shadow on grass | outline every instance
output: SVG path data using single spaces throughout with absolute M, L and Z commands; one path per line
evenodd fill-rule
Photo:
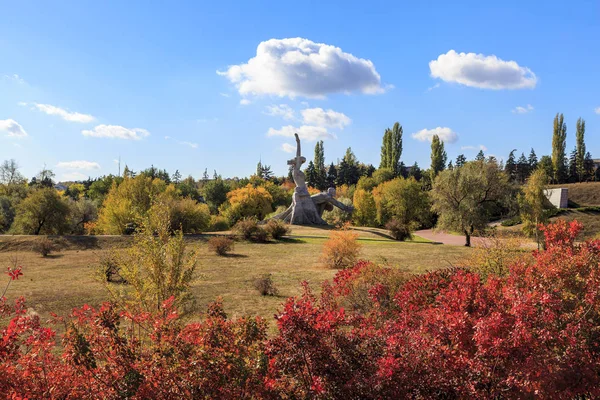
M 221 257 L 228 258 L 247 258 L 250 256 L 242 254 L 233 253 L 231 254 L 226 254 L 221 256 Z
M 306 241 L 301 239 L 296 238 L 284 237 L 286 238 L 281 238 L 280 237 L 279 242 L 284 243 L 294 243 L 298 244 L 303 243 L 307 243 Z
M 56 259 L 61 258 L 65 255 L 61 254 L 49 254 L 42 258 L 52 259 Z

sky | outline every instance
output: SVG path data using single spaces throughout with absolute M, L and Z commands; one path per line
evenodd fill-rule
M 402 161 L 428 168 L 431 136 L 437 133 L 443 140 L 450 160 L 462 153 L 472 159 L 480 149 L 503 160 L 513 148 L 527 155 L 533 146 L 538 156 L 551 153 L 552 125 L 556 112 L 565 113 L 568 152 L 575 146 L 575 122 L 580 116 L 586 120 L 586 145 L 595 158 L 600 158 L 600 1 L 405 2 L 373 1 L 211 1 L 6 1 L 0 0 L 0 160 L 15 158 L 28 178 L 45 166 L 55 171 L 57 180 L 75 180 L 118 172 L 118 159 L 135 171 L 151 166 L 199 178 L 206 169 L 230 177 L 254 174 L 259 159 L 279 175 L 287 174 L 286 162 L 295 150 L 293 132 L 299 132 L 305 157 L 312 160 L 315 141 L 324 140 L 326 163 L 336 162 L 350 146 L 361 162 L 379 165 L 382 134 L 398 120 L 404 129 Z

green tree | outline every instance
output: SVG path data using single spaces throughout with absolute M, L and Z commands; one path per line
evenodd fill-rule
M 307 168 L 305 170 L 305 174 L 306 182 L 307 186 L 314 188 L 316 188 L 317 184 L 318 184 L 317 180 L 318 178 L 315 167 L 313 161 L 309 161 Z
M 534 171 L 537 167 L 538 165 L 538 161 L 537 156 L 533 148 L 532 147 L 528 158 L 528 162 L 530 171 Z
M 171 178 L 172 182 L 176 184 L 179 184 L 181 180 L 182 176 L 178 169 L 177 169 Z
M 327 170 L 325 165 L 324 144 L 322 140 L 317 142 L 315 146 L 314 157 L 314 165 L 316 177 L 314 187 L 322 191 L 326 190 L 328 187 Z
M 527 235 L 535 237 L 539 248 L 541 234 L 540 236 L 539 225 L 547 222 L 548 218 L 545 210 L 549 204 L 546 195 L 546 190 L 548 183 L 548 177 L 543 169 L 536 169 L 530 176 L 523 188 L 523 192 L 519 197 L 519 203 L 520 215 L 523 222 L 523 230 Z
M 389 220 L 393 218 L 405 225 L 410 226 L 413 230 L 428 220 L 430 213 L 430 205 L 428 194 L 421 189 L 421 185 L 413 178 L 404 179 L 399 177 L 381 184 L 373 189 L 373 196 L 376 204 L 377 214 L 377 221 L 381 226 L 385 225 Z
M 227 194 L 231 189 L 230 185 L 219 176 L 216 177 L 216 178 L 206 183 L 202 188 L 202 193 L 206 202 L 209 206 L 211 213 L 216 214 L 220 206 L 227 201 Z
M 434 181 L 432 190 L 433 210 L 439 214 L 438 225 L 443 228 L 464 233 L 466 240 L 465 246 L 471 246 L 471 235 L 477 230 L 485 227 L 489 219 L 489 207 L 495 204 L 505 197 L 508 189 L 508 180 L 506 175 L 495 162 L 475 161 L 466 163 L 462 168 L 444 171 L 438 175 Z
M 98 209 L 96 201 L 86 198 L 82 198 L 76 201 L 70 201 L 69 204 L 70 208 L 71 226 L 70 230 L 72 233 L 81 235 L 85 233 L 85 225 L 96 220 L 98 216 Z
M 524 154 L 523 152 L 517 161 L 516 168 L 516 177 L 519 183 L 524 183 L 529 175 L 530 172 L 529 167 L 529 163 L 527 159 Z
M 394 174 L 392 170 L 388 168 L 380 168 L 373 174 L 373 178 L 374 180 L 376 185 L 378 185 L 387 181 L 394 179 Z
M 585 135 L 585 120 L 578 118 L 576 125 L 576 170 L 579 182 L 582 182 L 585 178 L 586 175 L 585 162 L 586 149 L 584 137 Z
M 437 174 L 445 169 L 447 159 L 447 155 L 445 150 L 443 141 L 440 140 L 438 135 L 433 135 L 431 145 L 431 167 L 432 181 Z
M 516 180 L 517 170 L 517 166 L 515 158 L 515 155 L 516 149 L 513 149 L 509 154 L 504 169 L 508 176 L 511 181 L 512 181 Z
M 568 182 L 573 183 L 578 181 L 577 161 L 577 148 L 574 148 L 570 154 L 568 166 L 568 173 L 567 178 L 568 176 Z
M 411 177 L 418 181 L 420 181 L 422 177 L 422 172 L 417 162 L 415 162 L 411 168 L 408 174 L 409 179 Z
M 464 154 L 461 154 L 457 156 L 455 163 L 455 167 L 458 168 L 462 167 L 467 161 L 466 156 L 465 158 Z
M 338 175 L 336 166 L 332 163 L 331 163 L 328 170 L 327 175 L 327 182 L 329 187 L 335 187 Z
M 559 114 L 557 113 L 554 119 L 553 125 L 552 154 L 553 177 L 555 183 L 563 183 L 565 180 L 567 169 L 565 161 L 566 155 L 566 145 L 567 129 L 563 114 Z
M 480 150 L 476 156 L 475 159 L 475 161 L 485 161 L 485 155 L 483 151 L 484 150 Z
M 375 201 L 371 192 L 363 189 L 358 189 L 354 192 L 353 201 L 354 210 L 352 216 L 354 223 L 358 226 L 375 226 L 376 222 L 377 211 Z
M 542 169 L 548 177 L 554 176 L 553 175 L 554 171 L 553 169 L 552 160 L 550 156 L 546 155 L 542 156 L 538 164 L 538 169 Z
M 56 190 L 52 188 L 44 188 L 31 191 L 29 195 L 17 206 L 16 215 L 14 222 L 16 232 L 22 234 L 31 234 L 35 235 L 44 234 L 63 234 L 67 232 L 69 228 L 69 206 L 66 199 L 60 196 Z
M 383 142 L 381 150 L 381 157 L 380 168 L 387 168 L 393 171 L 395 177 L 400 175 L 400 160 L 402 152 L 402 141 L 403 129 L 399 122 L 396 122 L 391 129 L 386 129 L 383 138 Z
M 349 147 L 339 165 L 338 172 L 337 182 L 336 182 L 338 186 L 345 184 L 349 186 L 351 185 L 355 185 L 360 177 L 360 169 L 358 161 L 351 148 Z

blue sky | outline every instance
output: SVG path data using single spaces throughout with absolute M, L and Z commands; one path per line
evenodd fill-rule
M 350 145 L 360 160 L 378 166 L 382 132 L 397 120 L 404 126 L 404 163 L 429 166 L 429 138 L 438 126 L 450 158 L 462 153 L 471 159 L 482 145 L 488 154 L 503 158 L 514 148 L 527 154 L 533 145 L 539 157 L 551 151 L 552 120 L 556 112 L 564 112 L 568 128 L 568 152 L 574 145 L 575 122 L 580 115 L 587 121 L 586 144 L 593 157 L 600 157 L 600 3 L 596 1 L 555 2 L 551 1 L 453 2 L 290 2 L 74 1 L 38 2 L 34 1 L 3 2 L 0 34 L 0 159 L 16 158 L 29 178 L 44 165 L 55 170 L 58 180 L 117 173 L 116 158 L 136 170 L 153 165 L 199 178 L 206 167 L 229 177 L 253 174 L 259 157 L 277 173 L 285 175 L 293 131 L 301 131 L 306 157 L 311 159 L 315 139 L 324 138 L 326 162 L 336 161 Z

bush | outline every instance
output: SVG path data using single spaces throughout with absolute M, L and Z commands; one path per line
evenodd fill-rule
M 243 239 L 248 240 L 252 240 L 253 236 L 259 228 L 256 218 L 252 217 L 247 217 L 249 218 L 244 218 L 237 222 L 232 229 L 235 234 L 241 235 Z
M 269 192 L 263 187 L 254 188 L 250 183 L 244 187 L 232 191 L 227 194 L 228 201 L 220 207 L 223 216 L 227 218 L 231 224 L 235 223 L 241 219 L 248 217 L 255 217 L 261 220 L 268 214 L 272 212 L 272 206 L 273 198 Z
M 255 289 L 263 296 L 274 296 L 278 295 L 279 291 L 274 285 L 272 278 L 272 275 L 270 273 L 262 275 L 260 278 L 255 279 L 254 284 Z
M 220 256 L 224 256 L 233 250 L 234 246 L 234 241 L 228 237 L 222 236 L 216 236 L 209 239 L 208 244 L 209 250 Z
M 394 218 L 386 224 L 386 229 L 390 231 L 391 235 L 393 236 L 395 240 L 402 241 L 408 240 L 412 238 L 412 234 L 410 225 L 405 224 Z
M 255 231 L 251 237 L 251 241 L 258 243 L 265 243 L 268 241 L 269 235 L 268 231 L 263 227 L 261 226 L 257 226 L 257 230 Z
M 342 210 L 335 206 L 332 211 L 325 211 L 323 214 L 323 219 L 329 224 L 337 227 L 341 227 L 352 220 L 352 214 L 346 212 Z M 347 206 L 353 206 L 351 199 L 341 196 L 338 192 L 338 200 L 342 203 Z
M 211 233 L 212 232 L 226 231 L 230 229 L 230 226 L 226 218 L 221 216 L 211 216 L 210 223 L 210 225 L 208 229 Z
M 351 267 L 356 261 L 360 252 L 361 246 L 357 241 L 358 234 L 344 228 L 343 230 L 331 231 L 329 239 L 324 243 L 321 257 L 321 261 L 328 267 L 337 269 Z
M 274 240 L 279 240 L 284 236 L 290 234 L 291 230 L 289 226 L 281 220 L 277 220 L 271 219 L 266 224 L 265 228 L 268 233 Z
M 484 279 L 491 275 L 503 277 L 508 274 L 510 266 L 520 262 L 526 262 L 529 252 L 524 252 L 522 248 L 523 241 L 518 237 L 499 237 L 496 232 L 492 231 L 492 233 L 484 238 L 478 246 L 472 252 L 469 257 L 459 263 L 459 264 L 477 273 Z
M 507 219 L 501 222 L 501 226 L 505 227 L 509 227 L 517 225 L 523 222 L 520 215 L 518 215 Z
M 115 283 L 126 283 L 126 280 L 120 275 L 120 271 L 117 259 L 114 254 L 109 254 L 101 257 L 100 261 L 99 272 L 102 280 L 106 282 Z
M 46 237 L 36 241 L 33 246 L 33 251 L 39 253 L 42 257 L 46 257 L 52 253 L 53 252 L 57 250 L 57 248 L 53 241 Z

